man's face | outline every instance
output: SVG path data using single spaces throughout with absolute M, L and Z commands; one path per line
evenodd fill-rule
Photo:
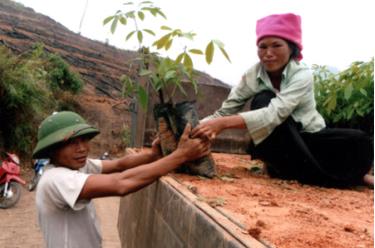
M 58 148 L 56 150 L 53 155 L 53 160 L 52 162 L 58 166 L 63 166 L 72 169 L 78 169 L 84 166 L 86 162 L 90 148 L 89 147 L 89 138 L 84 136 L 73 138 L 65 142 Z
M 264 66 L 267 72 L 273 73 L 282 71 L 284 67 L 288 62 L 291 54 L 291 50 L 288 45 L 286 41 L 280 38 L 274 37 L 265 37 L 259 41 L 258 46 L 258 56 L 261 62 Z

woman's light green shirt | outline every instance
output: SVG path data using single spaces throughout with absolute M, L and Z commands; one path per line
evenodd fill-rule
M 228 97 L 222 104 L 221 108 L 212 115 L 205 118 L 203 121 L 221 116 L 225 116 L 238 114 L 243 117 L 250 135 L 254 143 L 258 144 L 270 135 L 274 129 L 291 115 L 294 120 L 302 124 L 302 131 L 307 132 L 315 132 L 319 131 L 325 127 L 325 121 L 316 109 L 316 104 L 314 96 L 313 81 L 312 71 L 304 64 L 291 60 L 287 65 L 282 73 L 282 79 L 279 91 L 273 87 L 271 82 L 266 72 L 260 63 L 258 63 L 249 69 L 243 76 L 239 84 L 232 89 Z M 270 90 L 276 93 L 276 97 L 272 99 L 268 106 L 260 109 L 243 112 L 240 112 L 247 101 L 255 95 L 264 90 Z

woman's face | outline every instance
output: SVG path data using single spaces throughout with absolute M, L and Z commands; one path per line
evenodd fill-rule
M 86 162 L 90 148 L 89 145 L 89 138 L 84 136 L 81 136 L 71 139 L 64 143 L 56 149 L 52 156 L 52 163 L 58 166 L 63 166 L 72 169 L 78 169 L 84 166 Z
M 286 41 L 280 38 L 274 37 L 265 37 L 258 42 L 258 56 L 261 62 L 265 68 L 267 72 L 274 73 L 281 73 L 285 66 L 288 62 L 291 54 L 291 50 Z

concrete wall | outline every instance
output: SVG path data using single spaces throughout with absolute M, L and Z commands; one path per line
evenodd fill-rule
M 135 193 L 122 198 L 120 202 L 120 207 L 118 223 L 120 240 L 123 248 L 177 248 L 181 247 L 202 248 L 227 248 L 260 247 L 264 248 L 265 246 L 247 234 L 242 229 L 204 202 L 198 201 L 196 196 L 172 178 L 168 176 L 162 178 L 153 184 Z

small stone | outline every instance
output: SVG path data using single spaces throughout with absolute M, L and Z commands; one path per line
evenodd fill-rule
M 260 220 L 259 219 L 256 223 L 256 226 L 261 227 L 265 227 L 266 225 L 264 221 Z
M 258 239 L 261 233 L 261 229 L 257 228 L 250 228 L 249 230 L 248 228 L 248 233 L 253 237 L 257 239 Z
M 344 231 L 349 232 L 354 232 L 355 231 L 353 227 L 349 225 L 347 225 L 344 227 Z

